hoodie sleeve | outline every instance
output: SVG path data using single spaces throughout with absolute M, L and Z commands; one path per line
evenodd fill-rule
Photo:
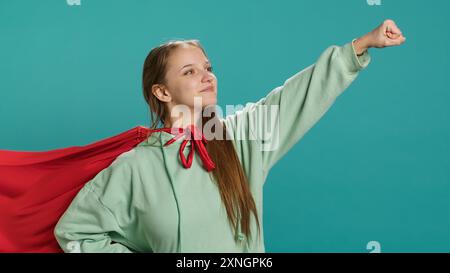
M 241 110 L 225 118 L 225 125 L 230 129 L 231 135 L 234 139 L 245 138 L 252 140 L 253 145 L 258 145 L 257 149 L 253 148 L 248 151 L 261 153 L 263 170 L 266 174 L 281 157 L 286 154 L 327 111 L 338 97 L 350 84 L 357 76 L 359 72 L 369 64 L 371 59 L 367 50 L 361 56 L 357 56 L 353 44 L 355 39 L 343 46 L 331 46 L 322 53 L 314 64 L 297 73 L 285 81 L 283 85 L 275 88 L 264 97 L 255 103 L 249 103 Z
M 54 230 L 54 234 L 60 246 L 64 252 L 100 252 L 105 253 L 109 252 L 124 253 L 134 252 L 123 228 L 129 223 L 123 221 L 119 221 L 118 218 L 123 219 L 122 214 L 126 213 L 126 208 L 128 208 L 129 198 L 126 181 L 130 181 L 131 174 L 129 168 L 124 164 L 114 162 L 110 166 L 99 173 L 80 190 L 68 208 L 59 220 Z M 116 204 L 115 206 L 105 205 L 107 204 Z

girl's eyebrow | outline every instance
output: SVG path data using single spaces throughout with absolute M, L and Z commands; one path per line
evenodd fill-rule
M 178 70 L 181 70 L 186 67 L 195 65 L 193 64 L 189 64 L 185 65 Z M 208 61 L 206 61 L 205 64 L 210 64 L 210 62 Z

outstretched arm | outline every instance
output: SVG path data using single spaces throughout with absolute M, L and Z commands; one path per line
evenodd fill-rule
M 283 85 L 274 89 L 267 95 L 255 103 L 250 103 L 242 110 L 228 116 L 225 120 L 226 125 L 234 139 L 256 139 L 257 141 L 239 142 L 236 146 L 238 154 L 244 157 L 243 161 L 254 159 L 253 153 L 258 153 L 262 154 L 262 168 L 267 173 L 276 162 L 323 116 L 332 105 L 337 97 L 355 80 L 361 70 L 368 66 L 370 59 L 368 48 L 373 47 L 383 47 L 403 44 L 405 40 L 400 31 L 392 20 L 387 20 L 371 32 L 342 46 L 331 46 L 322 53 L 314 64 L 302 70 L 285 81 Z M 265 137 L 265 132 L 269 132 L 267 141 L 258 141 Z M 274 116 L 270 113 L 273 106 L 276 110 Z

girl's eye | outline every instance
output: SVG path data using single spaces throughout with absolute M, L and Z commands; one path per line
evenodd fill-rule
M 195 71 L 192 69 L 187 70 L 184 74 L 184 75 L 188 75 L 193 73 Z M 214 71 L 213 70 L 212 66 L 210 66 L 206 69 L 210 72 Z
M 183 74 L 186 75 L 187 75 L 191 72 L 193 72 L 193 70 L 191 69 L 187 71 Z

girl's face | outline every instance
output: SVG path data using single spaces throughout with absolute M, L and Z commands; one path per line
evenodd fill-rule
M 180 105 L 185 105 L 192 109 L 194 108 L 194 98 L 198 97 L 201 101 L 202 108 L 208 105 L 215 105 L 217 102 L 217 79 L 213 73 L 211 64 L 200 48 L 189 45 L 182 45 L 172 51 L 168 59 L 166 74 L 166 87 L 169 94 L 169 106 Z

